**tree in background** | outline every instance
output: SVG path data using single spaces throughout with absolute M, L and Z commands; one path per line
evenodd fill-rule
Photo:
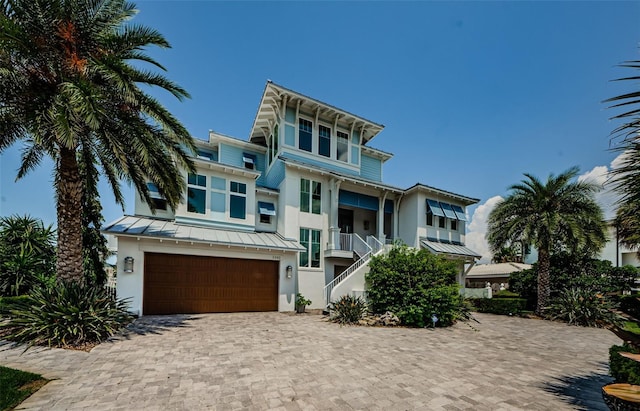
M 503 263 L 514 262 L 521 263 L 522 259 L 516 247 L 509 246 L 502 247 L 494 253 L 491 262 L 495 264 L 498 263 Z
M 0 152 L 18 141 L 25 142 L 18 180 L 39 165 L 44 156 L 53 158 L 58 227 L 57 272 L 59 280 L 83 281 L 83 217 L 95 223 L 95 218 L 79 212 L 83 207 L 83 196 L 91 193 L 86 182 L 95 183 L 102 174 L 111 186 L 117 203 L 124 205 L 120 184 L 122 180 L 134 185 L 144 200 L 154 209 L 146 183 L 150 181 L 156 185 L 170 207 L 174 208 L 182 198 L 184 182 L 179 169 L 194 170 L 188 155 L 194 148 L 193 141 L 184 126 L 154 98 L 145 92 L 150 87 L 158 87 L 181 100 L 189 96 L 186 91 L 159 73 L 138 68 L 146 62 L 157 69 L 165 68 L 144 52 L 149 45 L 166 48 L 170 45 L 159 32 L 147 27 L 128 24 L 136 12 L 134 4 L 121 0 L 0 0 Z M 81 173 L 80 162 L 87 168 Z
M 510 187 L 511 194 L 497 205 L 489 215 L 487 239 L 493 252 L 497 252 L 501 248 L 518 242 L 535 246 L 538 251 L 538 291 L 536 311 L 540 315 L 549 304 L 550 288 L 550 257 L 553 252 L 564 250 L 588 254 L 597 252 L 606 242 L 606 227 L 601 209 L 594 199 L 594 194 L 600 189 L 597 185 L 586 182 L 573 181 L 578 173 L 578 168 L 574 167 L 556 176 L 551 174 L 545 183 L 530 174 L 524 174 L 526 179 Z

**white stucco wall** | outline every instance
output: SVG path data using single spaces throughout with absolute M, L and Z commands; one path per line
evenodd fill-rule
M 130 298 L 130 311 L 140 315 L 144 314 L 142 309 L 144 274 L 144 253 L 147 252 L 222 257 L 267 260 L 279 260 L 279 294 L 278 311 L 293 311 L 295 302 L 297 267 L 296 254 L 290 252 L 253 250 L 235 247 L 229 248 L 225 246 L 210 246 L 206 244 L 193 244 L 186 242 L 177 243 L 170 240 L 160 241 L 156 239 L 138 239 L 134 237 L 118 237 L 117 273 L 117 294 L 119 298 Z M 124 273 L 124 257 L 134 257 L 134 273 Z M 290 264 L 293 269 L 292 279 L 286 278 L 286 268 Z

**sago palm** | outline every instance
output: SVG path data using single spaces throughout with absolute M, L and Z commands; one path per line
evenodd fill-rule
M 58 248 L 57 271 L 59 279 L 80 281 L 82 277 L 82 198 L 87 177 L 96 180 L 101 173 L 111 186 L 117 202 L 123 206 L 123 196 L 119 185 L 123 180 L 134 185 L 144 199 L 152 206 L 146 181 L 154 182 L 171 207 L 175 207 L 181 199 L 184 185 L 179 168 L 194 169 L 187 153 L 193 150 L 193 142 L 184 126 L 154 98 L 146 93 L 150 86 L 167 91 L 180 100 L 189 96 L 186 91 L 155 71 L 142 69 L 143 63 L 164 71 L 162 66 L 144 52 L 148 46 L 169 47 L 168 43 L 160 33 L 147 27 L 131 25 L 129 21 L 136 13 L 134 5 L 122 0 L 0 0 L 0 152 L 18 141 L 23 141 L 22 163 L 17 175 L 18 180 L 39 164 L 44 157 L 53 158 L 58 225 Z M 79 163 L 85 167 L 84 176 L 80 173 Z
M 535 246 L 538 251 L 538 298 L 536 312 L 541 314 L 547 305 L 550 293 L 550 256 L 553 251 L 566 250 L 577 252 L 592 253 L 600 249 L 606 241 L 606 227 L 601 209 L 594 199 L 594 195 L 601 187 L 588 182 L 571 181 L 578 175 L 578 169 L 574 167 L 556 176 L 550 175 L 545 183 L 530 174 L 524 174 L 526 179 L 510 187 L 511 192 L 509 196 L 497 204 L 489 216 L 487 239 L 493 251 L 498 251 L 503 247 L 522 242 Z

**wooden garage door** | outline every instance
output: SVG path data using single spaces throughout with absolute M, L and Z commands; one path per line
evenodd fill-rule
M 154 314 L 229 312 L 256 311 L 278 311 L 278 261 L 271 261 L 179 255 L 169 254 L 145 253 L 143 304 L 143 313 L 147 315 Z

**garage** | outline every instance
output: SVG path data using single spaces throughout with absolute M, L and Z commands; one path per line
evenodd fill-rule
M 278 282 L 279 262 L 275 261 L 153 253 L 144 253 L 143 313 L 147 315 L 158 314 L 274 311 L 278 311 Z

